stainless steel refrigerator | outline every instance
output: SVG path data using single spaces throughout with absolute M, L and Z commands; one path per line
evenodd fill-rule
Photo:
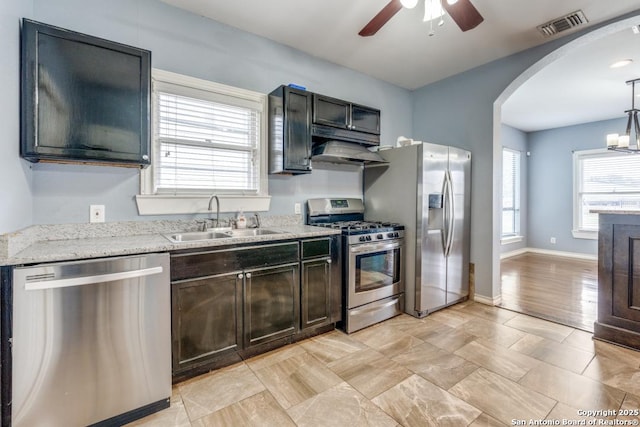
M 404 278 L 405 284 L 405 312 L 417 317 L 423 317 L 434 311 L 468 298 L 469 292 L 470 192 L 471 153 L 458 148 L 426 143 L 380 151 L 381 156 L 389 162 L 388 166 L 365 167 L 364 179 L 365 219 L 372 220 L 383 218 L 401 223 L 405 226 Z

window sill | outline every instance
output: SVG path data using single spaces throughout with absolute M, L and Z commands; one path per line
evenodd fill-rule
M 572 230 L 572 234 L 574 238 L 583 239 L 597 240 L 598 238 L 598 232 L 596 231 L 576 230 Z
M 501 243 L 502 245 L 506 245 L 516 243 L 521 242 L 525 239 L 524 238 L 523 236 L 511 236 L 509 237 L 503 238 L 501 239 Z
M 136 201 L 139 215 L 162 215 L 185 214 L 210 213 L 208 208 L 211 195 L 136 195 Z M 269 210 L 271 196 L 218 195 L 220 205 L 219 210 L 224 213 L 243 211 L 260 212 L 265 212 Z M 215 203 L 213 206 L 215 212 Z

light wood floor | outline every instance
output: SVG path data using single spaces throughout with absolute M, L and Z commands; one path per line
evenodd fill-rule
M 585 260 L 530 253 L 527 253 L 506 259 L 501 262 L 502 299 L 501 307 L 560 323 L 593 333 L 593 324 L 596 319 L 597 307 L 597 261 Z

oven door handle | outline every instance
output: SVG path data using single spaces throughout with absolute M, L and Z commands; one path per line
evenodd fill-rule
M 351 247 L 350 252 L 354 254 L 358 254 L 376 252 L 395 249 L 401 247 L 401 242 L 394 242 L 392 243 L 366 244 L 359 244 Z

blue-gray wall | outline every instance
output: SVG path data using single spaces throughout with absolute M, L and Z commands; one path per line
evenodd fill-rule
M 3 96 L 0 102 L 3 129 L 0 144 L 3 154 L 0 161 L 0 234 L 32 224 L 87 222 L 89 204 L 105 204 L 107 221 L 154 219 L 138 216 L 134 198 L 139 191 L 139 174 L 135 169 L 46 164 L 30 165 L 18 158 L 19 55 L 18 50 L 19 18 L 24 17 L 151 50 L 153 67 L 265 93 L 281 84 L 298 83 L 312 91 L 379 108 L 383 111 L 381 127 L 383 144 L 393 144 L 398 135 L 412 135 L 411 95 L 409 91 L 265 39 L 173 7 L 156 0 L 3 0 L 0 33 L 3 50 L 0 73 L 3 83 Z M 302 202 L 311 196 L 362 196 L 361 172 L 357 168 L 317 169 L 309 176 L 270 176 L 271 214 L 292 213 L 294 202 Z
M 18 0 L 1 0 L 0 5 L 0 50 L 2 57 L 0 61 L 0 80 L 2 87 L 0 101 L 0 234 L 28 226 L 32 223 L 31 172 L 25 162 L 19 160 L 19 35 L 18 22 L 21 17 L 28 16 L 32 13 L 31 2 Z
M 501 253 L 519 250 L 527 247 L 529 234 L 528 227 L 528 199 L 527 195 L 528 189 L 528 159 L 527 155 L 528 147 L 528 139 L 526 133 L 518 129 L 503 124 L 501 127 L 501 142 L 503 147 L 512 149 L 520 152 L 520 234 L 523 238 L 522 241 L 501 245 Z
M 493 185 L 499 185 L 501 165 L 500 107 L 506 98 L 527 78 L 562 53 L 562 47 L 587 34 L 592 33 L 575 42 L 586 44 L 599 29 L 611 23 L 603 23 L 585 31 L 574 33 L 547 43 L 489 63 L 415 90 L 413 100 L 413 139 L 465 148 L 472 152 L 471 247 L 471 262 L 475 264 L 475 287 L 477 295 L 495 301 L 501 295 L 499 256 L 500 250 L 499 237 L 500 231 L 499 222 L 500 201 Z M 640 10 L 617 19 L 611 30 L 619 31 L 637 21 Z M 494 102 L 497 113 L 494 117 Z
M 528 191 L 529 217 L 529 234 L 528 245 L 533 248 L 597 255 L 597 240 L 577 239 L 572 236 L 573 218 L 573 151 L 605 148 L 605 135 L 609 133 L 622 133 L 626 125 L 626 118 L 602 121 L 528 133 L 529 150 L 531 154 L 529 161 L 529 187 Z M 556 245 L 551 245 L 550 237 L 556 237 Z

